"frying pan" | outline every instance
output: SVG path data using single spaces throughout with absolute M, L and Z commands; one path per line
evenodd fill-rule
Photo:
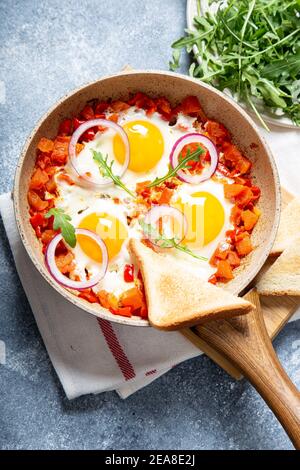
M 85 311 L 111 321 L 133 326 L 149 326 L 149 322 L 138 317 L 127 318 L 114 315 L 98 304 L 92 304 L 76 296 L 56 283 L 46 268 L 39 243 L 29 222 L 27 196 L 28 184 L 34 167 L 37 145 L 41 137 L 54 138 L 57 134 L 58 125 L 63 118 L 78 114 L 87 101 L 97 98 L 101 100 L 127 98 L 132 92 L 141 91 L 155 97 L 166 96 L 174 105 L 190 94 L 197 96 L 207 116 L 224 124 L 232 134 L 234 141 L 252 162 L 256 184 L 263 190 L 259 204 L 262 215 L 252 235 L 255 250 L 247 256 L 236 272 L 235 279 L 228 284 L 226 288 L 237 294 L 242 292 L 255 276 L 264 263 L 269 253 L 275 237 L 279 219 L 280 207 L 280 186 L 275 164 L 269 149 L 249 116 L 232 100 L 213 88 L 194 79 L 177 74 L 157 71 L 127 71 L 103 78 L 76 90 L 59 100 L 39 122 L 32 132 L 25 145 L 17 166 L 13 194 L 16 219 L 20 234 L 25 247 L 35 266 L 50 285 L 64 297 Z

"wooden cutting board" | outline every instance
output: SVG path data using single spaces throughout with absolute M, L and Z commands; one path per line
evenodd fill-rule
M 273 340 L 285 325 L 300 305 L 300 298 L 291 296 L 260 296 L 260 306 L 269 337 Z M 203 327 L 188 328 L 181 330 L 182 334 L 190 340 L 190 341 L 234 378 L 239 380 L 243 377 L 239 370 L 221 353 L 219 352 L 204 339 L 205 333 L 205 326 Z M 282 207 L 284 208 L 293 198 L 293 196 L 282 188 Z M 273 261 L 273 259 L 269 258 L 258 275 L 256 279 L 267 269 L 269 268 Z

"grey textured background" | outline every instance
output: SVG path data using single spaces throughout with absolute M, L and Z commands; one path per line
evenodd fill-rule
M 0 339 L 6 343 L 7 365 L 0 365 L 0 449 L 97 449 L 159 449 L 283 449 L 292 448 L 289 440 L 272 414 L 254 390 L 244 381 L 236 383 L 205 356 L 182 364 L 123 402 L 114 392 L 80 398 L 70 402 L 66 399 L 50 363 L 26 298 L 16 273 L 4 231 L 1 222 L 0 271 Z M 1 53 L 0 84 L 1 192 L 11 190 L 15 165 L 25 138 L 43 113 L 61 96 L 73 88 L 107 73 L 115 72 L 128 63 L 137 68 L 167 69 L 170 56 L 170 45 L 182 32 L 185 25 L 185 0 L 88 0 L 0 1 L 0 35 Z M 284 366 L 296 385 L 300 387 L 299 322 L 287 326 L 275 341 L 275 347 Z

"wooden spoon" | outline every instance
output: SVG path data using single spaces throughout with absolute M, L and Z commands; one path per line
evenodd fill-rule
M 256 389 L 276 416 L 292 441 L 296 449 L 300 449 L 300 394 L 282 367 L 274 350 L 265 325 L 257 292 L 253 289 L 245 297 L 254 304 L 256 308 L 246 315 L 230 319 L 209 322 L 203 326 L 196 327 L 198 336 L 220 353 L 244 375 Z

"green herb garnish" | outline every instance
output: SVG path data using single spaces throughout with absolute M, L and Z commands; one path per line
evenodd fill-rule
M 148 185 L 149 188 L 152 187 L 156 186 L 162 183 L 168 179 L 172 177 L 177 176 L 177 172 L 180 170 L 185 169 L 189 169 L 190 167 L 189 162 L 194 161 L 198 162 L 199 160 L 200 162 L 200 156 L 205 153 L 205 151 L 200 145 L 196 150 L 192 152 L 191 153 L 189 149 L 188 148 L 186 157 L 183 158 L 174 169 L 170 166 L 168 173 L 164 176 L 160 178 L 156 178 L 153 182 Z
M 136 196 L 133 192 L 128 189 L 122 182 L 119 176 L 116 176 L 113 172 L 112 168 L 114 161 L 109 162 L 108 164 L 108 155 L 104 158 L 101 152 L 97 152 L 93 150 L 92 149 L 93 155 L 93 160 L 98 164 L 101 175 L 104 177 L 110 178 L 114 183 L 114 184 L 122 189 L 128 193 L 131 197 L 135 198 Z
M 199 8 L 194 20 L 195 31 L 187 30 L 187 35 L 173 43 L 173 60 L 170 64 L 170 68 L 174 70 L 179 67 L 180 50 L 184 48 L 189 52 L 193 52 L 193 47 L 197 46 L 198 51 L 190 68 L 190 74 L 212 85 L 221 90 L 229 89 L 238 101 L 246 103 L 250 106 L 265 127 L 267 127 L 260 114 L 260 109 L 266 105 L 272 115 L 285 114 L 300 127 L 300 25 L 299 21 L 300 13 L 300 0 L 230 0 L 226 2 L 222 0 L 210 0 L 210 4 L 215 3 L 218 7 L 215 13 L 209 11 L 202 15 Z M 196 61 L 199 57 L 201 64 Z
M 49 217 L 54 216 L 53 227 L 55 231 L 60 229 L 63 237 L 67 244 L 73 248 L 76 246 L 76 242 L 75 227 L 69 222 L 73 219 L 67 214 L 66 214 L 64 210 L 60 208 L 51 208 L 45 215 L 46 218 L 51 218 Z
M 157 229 L 150 224 L 146 224 L 144 220 L 139 220 L 139 224 L 140 224 L 146 236 L 161 248 L 174 248 L 178 250 L 186 253 L 193 257 L 203 261 L 207 261 L 208 259 L 202 256 L 197 255 L 185 245 L 180 244 L 179 240 L 175 237 L 171 238 L 167 238 L 167 236 L 163 233 L 159 233 Z

